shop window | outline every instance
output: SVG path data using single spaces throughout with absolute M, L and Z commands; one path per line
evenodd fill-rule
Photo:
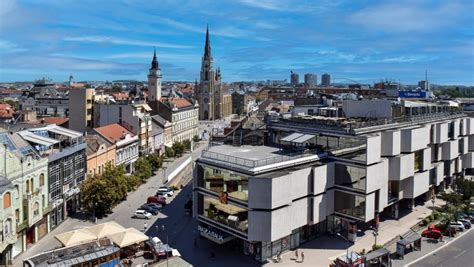
M 43 186 L 45 182 L 44 174 L 42 172 L 39 177 L 39 180 L 40 186 Z
M 3 196 L 3 208 L 5 209 L 10 207 L 11 205 L 11 194 L 10 192 L 6 192 Z

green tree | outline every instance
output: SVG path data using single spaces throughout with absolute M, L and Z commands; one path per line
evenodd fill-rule
M 176 153 L 172 147 L 165 147 L 165 154 L 167 158 L 171 158 L 175 156 L 176 154 Z
M 0 100 L 0 104 L 9 104 L 10 106 L 16 110 L 20 109 L 19 108 L 19 104 L 18 101 L 10 100 Z
M 191 141 L 189 140 L 184 140 L 182 143 L 184 147 L 184 149 L 189 151 L 190 149 L 191 151 Z
M 474 181 L 466 179 L 456 179 L 455 183 L 456 191 L 457 192 L 460 194 L 463 200 L 469 200 L 473 195 L 474 197 Z
M 199 139 L 198 135 L 194 135 L 193 137 L 193 141 L 197 143 L 198 141 L 199 143 Z
M 449 193 L 443 192 L 442 194 L 441 192 L 440 198 L 446 201 L 446 205 L 450 204 L 453 205 L 458 205 L 462 204 L 462 197 L 459 193 L 455 192 L 451 192 Z
M 97 217 L 101 217 L 107 212 L 112 209 L 113 205 L 115 201 L 115 197 L 114 188 L 110 186 L 107 180 L 103 179 L 100 175 L 95 175 L 88 178 L 80 184 L 81 192 L 81 197 L 83 206 L 85 210 L 93 214 Z
M 184 147 L 183 143 L 179 142 L 175 142 L 172 147 L 176 154 L 177 155 L 182 155 L 185 149 L 185 145 Z
M 147 180 L 148 178 L 152 176 L 153 172 L 152 166 L 151 165 L 149 161 L 145 157 L 141 157 L 136 161 L 135 166 L 135 175 L 143 182 Z
M 112 203 L 112 207 L 119 203 L 126 198 L 128 190 L 129 191 L 130 186 L 128 178 L 125 174 L 125 170 L 123 166 L 119 166 L 115 167 L 110 164 L 108 164 L 105 169 L 101 177 L 103 179 L 106 181 L 108 186 L 113 189 L 113 196 L 114 200 Z
M 147 160 L 148 160 L 154 172 L 155 171 L 156 171 L 162 167 L 162 160 L 161 156 L 157 153 L 154 153 L 147 156 Z

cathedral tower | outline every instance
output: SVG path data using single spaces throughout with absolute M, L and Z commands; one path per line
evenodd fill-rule
M 214 120 L 216 115 L 214 111 L 215 101 L 214 97 L 215 85 L 215 76 L 213 68 L 213 60 L 211 52 L 210 38 L 209 33 L 209 29 L 207 26 L 206 32 L 206 36 L 204 50 L 204 54 L 202 58 L 199 87 L 196 93 L 196 98 L 199 104 L 199 120 Z

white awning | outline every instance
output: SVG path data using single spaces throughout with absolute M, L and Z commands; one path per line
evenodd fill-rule
M 314 135 L 304 135 L 302 136 L 291 141 L 291 142 L 296 143 L 303 143 L 315 137 Z
M 70 137 L 71 138 L 77 138 L 82 136 L 82 134 L 78 132 L 68 129 L 61 127 L 55 126 L 57 127 L 48 127 L 47 130 L 52 132 L 58 134 Z
M 298 138 L 304 135 L 305 134 L 296 133 L 292 133 L 294 134 L 290 134 L 290 135 L 285 137 L 281 139 L 280 140 L 280 141 L 284 141 L 289 142 L 293 141 L 293 140 Z
M 48 146 L 48 147 L 58 143 L 60 142 L 58 140 L 47 137 L 42 136 L 31 133 L 19 133 L 24 139 L 30 142 L 41 145 Z

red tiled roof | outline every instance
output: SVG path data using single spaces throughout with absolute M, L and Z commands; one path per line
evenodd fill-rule
M 9 119 L 13 117 L 13 113 L 15 112 L 15 109 L 13 108 L 8 104 L 0 104 L 0 118 L 5 119 Z
M 121 92 L 117 93 L 112 93 L 111 95 L 117 100 L 121 100 L 128 99 L 129 95 L 127 92 Z
M 193 89 L 188 87 L 183 88 L 178 90 L 181 91 L 183 93 L 192 93 L 193 91 Z
M 133 136 L 133 134 L 125 128 L 120 125 L 116 123 L 112 124 L 110 124 L 102 127 L 94 128 L 95 131 L 112 143 L 116 143 L 117 141 L 121 140 L 124 135 L 129 134 Z
M 183 98 L 167 98 L 163 97 L 162 99 L 161 97 L 161 102 L 167 103 L 165 102 L 174 103 L 178 109 L 187 107 L 192 106 L 192 103 L 187 100 Z
M 48 124 L 55 124 L 59 126 L 60 126 L 68 122 L 69 120 L 68 118 L 58 117 L 45 117 L 44 120 L 45 123 Z

